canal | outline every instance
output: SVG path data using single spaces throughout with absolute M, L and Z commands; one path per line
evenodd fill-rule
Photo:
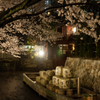
M 43 97 L 38 95 L 38 93 L 37 93 L 24 83 L 23 82 L 23 78 L 22 76 L 23 72 L 0 72 L 0 100 L 48 100 L 44 98 Z

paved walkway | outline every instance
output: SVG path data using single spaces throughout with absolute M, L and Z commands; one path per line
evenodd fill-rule
M 24 83 L 23 83 L 22 79 L 23 77 L 22 76 L 23 72 L 0 72 L 0 100 L 48 100 L 38 95 L 39 94 L 34 91 L 28 86 Z

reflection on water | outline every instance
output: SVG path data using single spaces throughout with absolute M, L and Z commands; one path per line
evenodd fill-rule
M 44 98 L 43 97 L 38 95 L 39 94 L 34 91 L 24 83 L 23 84 L 22 78 L 22 74 L 24 73 L 20 72 L 13 72 L 15 73 L 11 72 L 0 72 L 0 100 L 48 100 Z

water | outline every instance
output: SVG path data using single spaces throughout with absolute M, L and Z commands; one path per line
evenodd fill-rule
M 24 83 L 23 82 L 23 75 L 22 77 L 23 72 L 0 72 L 0 100 L 48 100 L 44 98 L 43 97 L 38 95 L 38 93 L 37 93 Z

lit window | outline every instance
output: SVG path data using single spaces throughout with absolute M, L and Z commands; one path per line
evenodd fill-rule
M 68 44 L 60 44 L 58 45 L 59 47 L 60 54 L 66 54 L 66 53 L 68 50 Z

